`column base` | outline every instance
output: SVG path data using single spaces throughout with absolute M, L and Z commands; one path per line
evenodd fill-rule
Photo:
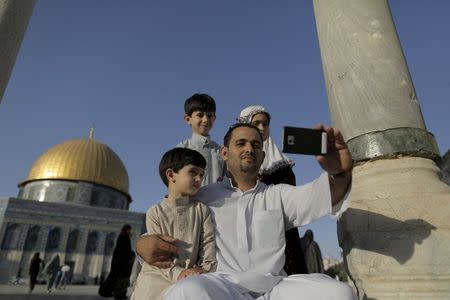
M 440 180 L 440 170 L 432 160 L 414 157 L 399 158 L 371 161 L 355 167 L 353 173 L 353 183 L 350 208 L 338 222 L 338 230 L 339 240 L 350 276 L 358 290 L 359 299 L 450 299 L 450 187 Z

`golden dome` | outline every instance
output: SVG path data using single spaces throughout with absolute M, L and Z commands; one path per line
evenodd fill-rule
M 104 185 L 113 188 L 122 192 L 129 196 L 129 183 L 127 171 L 122 161 L 113 150 L 106 145 L 90 138 L 84 139 L 71 140 L 57 145 L 51 148 L 39 157 L 32 167 L 27 177 L 19 186 L 22 186 L 30 181 L 55 179 L 60 180 L 71 180 L 84 181 Z

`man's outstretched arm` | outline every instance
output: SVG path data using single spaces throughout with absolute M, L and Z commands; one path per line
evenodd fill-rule
M 142 236 L 137 240 L 136 247 L 136 251 L 139 256 L 147 263 L 154 266 L 161 268 L 169 268 L 173 263 L 173 258 L 178 255 L 178 248 L 174 244 L 176 241 L 176 239 L 170 236 L 158 234 L 151 234 Z
M 314 128 L 326 131 L 327 135 L 327 155 L 319 155 L 315 157 L 321 166 L 329 175 L 331 197 L 332 205 L 334 205 L 341 201 L 347 192 L 352 179 L 351 170 L 352 172 L 353 163 L 351 155 L 340 131 L 329 127 L 324 127 L 323 125 L 319 125 Z

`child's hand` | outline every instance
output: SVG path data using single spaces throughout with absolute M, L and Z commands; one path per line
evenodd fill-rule
M 203 268 L 196 266 L 193 267 L 188 269 L 186 269 L 180 273 L 177 279 L 178 280 L 180 280 L 193 275 L 198 275 L 206 272 Z

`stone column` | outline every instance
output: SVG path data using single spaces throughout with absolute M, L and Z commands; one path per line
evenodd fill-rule
M 46 246 L 51 226 L 47 225 L 42 225 L 41 227 L 41 231 L 42 237 L 39 244 L 38 249 L 38 251 L 40 251 L 42 255 L 41 257 L 44 261 L 46 255 Z M 46 262 L 46 261 L 43 262 L 47 263 Z
M 2 98 L 11 74 L 22 40 L 28 24 L 29 19 L 32 13 L 35 2 L 34 0 L 0 0 L 0 79 L 0 103 Z
M 84 228 L 80 228 L 79 244 L 77 248 L 75 262 L 74 270 L 73 274 L 76 275 L 80 276 L 84 275 L 83 273 L 84 265 L 86 254 L 86 247 L 89 231 L 88 229 Z
M 18 255 L 20 256 L 18 264 L 18 269 L 23 267 L 22 266 L 26 268 L 22 270 L 22 274 L 26 275 L 24 273 L 24 270 L 25 272 L 27 266 L 26 265 L 27 262 L 23 262 L 27 257 L 25 254 L 24 249 L 25 243 L 27 238 L 28 232 L 32 225 L 28 224 L 21 224 L 21 228 L 22 227 L 18 246 L 17 251 L 18 249 Z M 17 269 L 15 273 L 17 274 Z
M 92 272 L 91 274 L 94 279 L 96 276 L 100 276 L 97 278 L 99 279 L 101 275 L 104 258 L 104 251 L 106 236 L 107 232 L 98 231 L 99 237 L 99 239 L 97 249 L 92 255 L 94 259 L 91 261 L 91 265 L 90 268 Z
M 60 260 L 61 265 L 63 265 L 65 263 L 66 259 L 66 249 L 69 235 L 71 227 L 69 226 L 63 226 L 62 228 L 62 232 L 61 241 L 59 246 Z
M 19 223 L 21 230 L 19 239 L 17 247 L 18 252 L 19 251 L 23 251 L 25 243 L 27 237 L 28 231 L 30 228 L 31 227 L 30 224 L 26 224 L 22 223 L 22 224 Z
M 357 288 L 360 299 L 450 299 L 450 212 L 448 208 L 450 201 L 450 188 L 440 180 L 440 171 L 435 162 L 439 159 L 439 151 L 432 134 L 426 131 L 417 96 L 406 63 L 388 5 L 387 0 L 313 0 L 327 92 L 334 127 L 341 129 L 356 162 L 353 172 L 352 203 L 338 223 L 339 240 L 350 276 Z

